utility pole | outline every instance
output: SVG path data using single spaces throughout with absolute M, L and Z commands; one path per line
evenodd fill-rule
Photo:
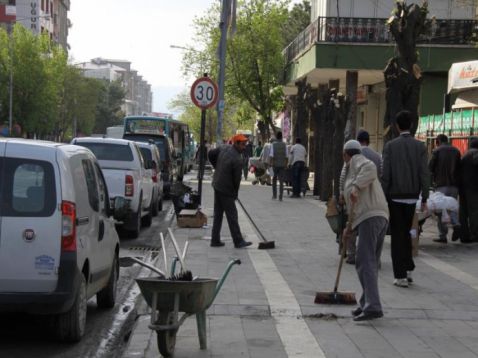
M 227 24 L 228 16 L 230 12 L 231 0 L 222 0 L 222 6 L 221 17 L 219 26 L 221 33 L 219 48 L 219 67 L 218 90 L 217 117 L 216 140 L 218 144 L 222 143 L 223 116 L 224 114 L 224 96 L 225 74 L 226 51 L 227 43 Z
M 9 52 L 10 62 L 9 85 L 9 131 L 8 133 L 9 137 L 12 137 L 13 117 L 13 57 L 12 59 L 13 53 L 12 48 L 13 38 L 12 34 L 13 30 L 11 21 L 8 23 L 9 43 Z

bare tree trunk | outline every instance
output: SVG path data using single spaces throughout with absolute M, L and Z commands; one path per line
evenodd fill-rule
M 307 109 L 305 101 L 306 97 L 306 90 L 307 90 L 306 86 L 307 78 L 302 79 L 298 81 L 297 80 L 296 85 L 298 89 L 298 93 L 296 97 L 296 107 L 297 113 L 296 120 L 294 124 L 294 128 L 293 135 L 294 137 L 298 137 L 302 139 L 302 143 L 305 147 L 306 136 L 307 114 Z
M 414 136 L 418 126 L 418 113 L 419 97 L 421 82 L 421 70 L 417 63 L 416 41 L 419 36 L 426 32 L 429 22 L 426 18 L 428 12 L 426 0 L 421 7 L 415 4 L 407 5 L 397 1 L 393 16 L 389 19 L 388 24 L 390 31 L 394 37 L 399 55 L 390 59 L 384 71 L 385 82 L 386 86 L 386 102 L 387 106 L 384 121 L 384 143 L 394 138 L 399 134 L 395 126 L 395 118 L 398 112 L 405 110 L 411 112 L 413 121 L 411 131 Z
M 346 71 L 346 96 L 349 106 L 347 115 L 348 129 L 347 133 L 345 133 L 345 140 L 355 139 L 357 134 L 357 100 L 358 78 L 358 71 Z
M 327 85 L 323 84 L 319 84 L 317 95 L 317 99 L 321 101 L 317 106 L 314 116 L 314 145 L 315 151 L 314 162 L 314 184 L 313 193 L 316 197 L 320 195 L 321 181 L 323 169 L 322 167 L 323 163 L 323 140 L 322 136 L 324 119 L 323 104 L 323 99 L 327 91 Z

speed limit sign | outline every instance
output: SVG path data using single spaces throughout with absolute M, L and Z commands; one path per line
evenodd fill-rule
M 201 77 L 194 82 L 191 88 L 190 96 L 194 104 L 198 107 L 202 109 L 207 109 L 215 105 L 217 101 L 218 95 L 218 89 L 216 83 L 208 77 Z

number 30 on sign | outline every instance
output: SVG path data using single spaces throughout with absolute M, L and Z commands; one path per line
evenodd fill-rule
M 218 89 L 216 83 L 208 77 L 201 77 L 194 82 L 191 88 L 190 96 L 194 104 L 198 107 L 204 110 L 209 108 L 215 105 L 217 101 L 218 93 Z

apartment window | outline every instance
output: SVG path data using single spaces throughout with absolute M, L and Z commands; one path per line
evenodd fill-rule
M 45 9 L 44 7 L 45 3 L 44 5 L 44 0 L 41 0 L 41 10 L 44 11 Z
M 49 10 L 49 1 L 47 0 L 46 3 L 46 11 L 48 14 Z

